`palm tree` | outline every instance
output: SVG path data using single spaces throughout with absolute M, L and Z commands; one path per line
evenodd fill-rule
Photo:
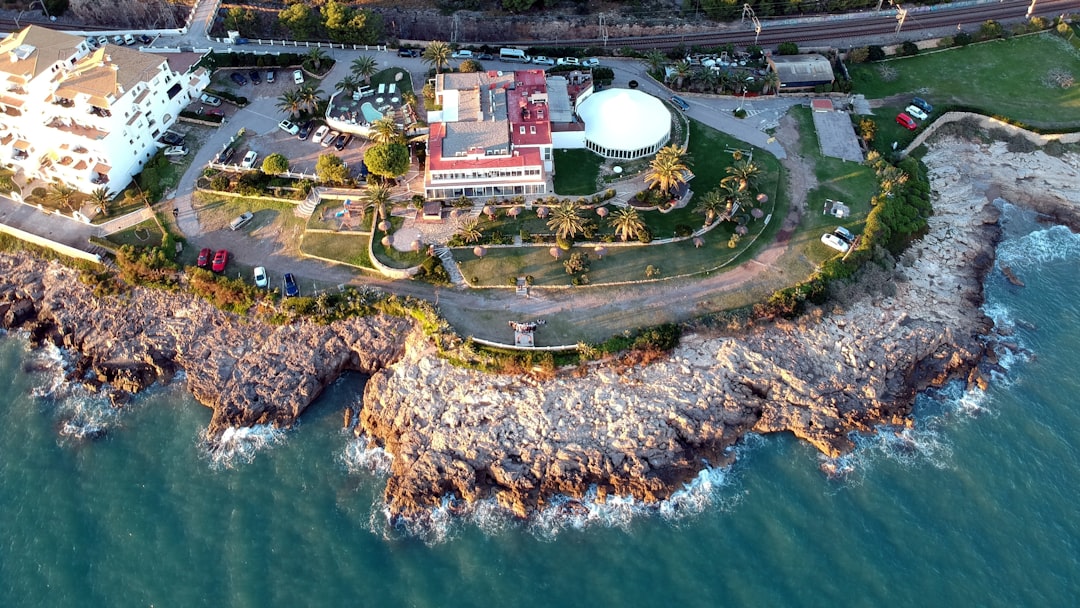
M 111 197 L 108 188 L 103 186 L 95 189 L 90 193 L 90 199 L 98 213 L 102 215 L 107 215 L 109 211 L 109 205 L 111 201 Z
M 452 53 L 450 46 L 446 43 L 441 41 L 433 41 L 426 47 L 421 56 L 424 63 L 433 66 L 437 74 L 441 73 L 442 68 L 448 66 Z
M 760 168 L 751 161 L 741 159 L 735 161 L 734 164 L 726 168 L 729 177 L 738 181 L 740 185 L 740 189 L 745 190 L 755 185 L 760 173 Z
M 674 76 L 676 80 L 676 89 L 682 89 L 683 85 L 685 79 L 690 76 L 692 69 L 689 63 L 686 60 L 675 63 L 674 68 Z
M 313 72 L 319 73 L 322 66 L 322 62 L 328 59 L 328 55 L 319 47 L 313 47 L 308 52 L 306 56 L 308 61 L 312 62 Z
M 417 108 L 417 98 L 415 94 L 411 91 L 407 91 L 401 94 L 401 98 L 404 105 L 412 106 L 414 109 Z
M 717 217 L 726 211 L 729 198 L 719 187 L 710 191 L 704 196 L 697 206 L 696 211 L 705 214 L 705 226 L 712 224 Z
M 402 135 L 399 131 L 393 116 L 386 115 L 372 123 L 371 128 L 370 138 L 377 143 L 392 143 L 402 140 Z
M 336 90 L 350 93 L 358 88 L 359 84 L 359 80 L 353 75 L 346 75 L 336 85 Z
M 664 65 L 668 60 L 665 54 L 658 50 L 654 49 L 645 54 L 645 61 L 649 64 L 650 71 L 659 72 Z
M 317 89 L 314 85 L 303 85 L 297 91 L 298 100 L 300 109 L 312 112 L 316 112 L 322 97 L 325 93 L 321 89 Z
M 373 181 L 369 181 L 362 196 L 362 200 L 373 208 L 374 212 L 374 216 L 373 223 L 380 220 L 384 220 L 388 214 L 388 210 L 387 206 L 389 202 L 391 194 L 389 186 L 379 182 Z
M 482 236 L 482 231 L 479 226 L 479 217 L 470 217 L 461 223 L 460 228 L 458 233 L 466 243 L 470 244 L 479 241 Z
M 631 208 L 621 208 L 614 213 L 609 220 L 614 228 L 616 235 L 620 237 L 624 242 L 632 238 L 638 238 L 645 230 L 645 226 L 636 209 Z
M 547 223 L 548 228 L 554 230 L 557 236 L 563 238 L 572 238 L 582 231 L 584 227 L 584 221 L 581 216 L 579 207 L 575 201 L 571 200 L 567 200 L 562 202 L 552 210 L 550 218 Z
M 290 117 L 294 117 L 300 113 L 303 108 L 300 98 L 298 89 L 291 89 L 285 91 L 278 99 L 277 108 L 290 114 Z
M 645 181 L 648 187 L 655 188 L 666 194 L 671 194 L 672 191 L 686 182 L 686 173 L 689 169 L 684 160 L 684 151 L 673 144 L 660 149 L 651 163 L 648 171 L 645 175 Z
M 772 92 L 775 94 L 779 92 L 781 82 L 778 74 L 774 70 L 769 70 L 764 77 L 764 82 L 763 91 L 768 92 Z
M 721 78 L 719 73 L 715 70 L 711 69 L 706 69 L 701 79 L 702 85 L 706 92 L 714 93 L 721 84 Z
M 364 55 L 353 60 L 351 64 L 351 71 L 354 76 L 364 79 L 367 84 L 370 84 L 370 77 L 376 73 L 377 62 L 374 57 Z
M 59 180 L 55 180 L 50 186 L 46 195 L 47 200 L 58 205 L 62 206 L 70 211 L 76 210 L 72 203 L 77 190 Z

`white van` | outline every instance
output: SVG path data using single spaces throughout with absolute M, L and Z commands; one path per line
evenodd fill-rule
M 502 48 L 499 55 L 500 59 L 506 61 L 529 63 L 532 59 L 527 55 L 525 54 L 523 50 L 514 48 Z

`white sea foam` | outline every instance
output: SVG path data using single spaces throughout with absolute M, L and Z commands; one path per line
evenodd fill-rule
M 31 396 L 56 416 L 58 434 L 63 437 L 77 440 L 98 438 L 106 434 L 108 430 L 120 422 L 119 409 L 113 406 L 105 392 L 95 392 L 80 383 L 67 381 L 71 365 L 70 357 L 64 349 L 49 344 L 31 352 L 24 369 L 32 373 L 39 383 L 31 389 Z
M 380 447 L 372 445 L 366 436 L 362 435 L 348 442 L 339 458 L 349 473 L 365 472 L 384 477 L 389 474 L 393 456 Z
M 1008 266 L 1016 271 L 1021 271 L 1049 263 L 1061 261 L 1074 261 L 1080 259 L 1080 235 L 1074 234 L 1065 226 L 1057 225 L 1040 230 L 1036 230 L 1027 234 L 1002 241 L 997 248 L 997 266 Z
M 204 453 L 215 467 L 232 468 L 238 465 L 252 462 L 257 453 L 283 441 L 288 431 L 268 425 L 256 425 L 251 427 L 228 427 L 219 438 L 212 438 L 204 434 L 202 438 Z

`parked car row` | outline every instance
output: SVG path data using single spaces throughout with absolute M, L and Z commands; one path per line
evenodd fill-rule
M 229 255 L 228 250 L 221 249 L 214 252 L 209 248 L 202 248 L 199 253 L 196 264 L 200 268 L 205 268 L 210 267 L 211 270 L 218 273 L 223 272 L 227 264 Z
M 821 236 L 821 242 L 829 247 L 845 254 L 855 242 L 856 238 L 854 234 L 842 226 L 837 226 L 832 233 L 826 233 Z
M 227 265 L 229 253 L 226 249 L 220 249 L 215 252 L 209 248 L 203 248 L 199 253 L 196 264 L 200 268 L 209 268 L 216 273 L 222 273 Z M 292 273 L 284 273 L 282 284 L 282 292 L 285 297 L 300 297 L 299 287 L 295 277 Z M 253 278 L 256 288 L 267 289 L 269 285 L 269 278 L 265 267 L 259 266 L 253 269 Z
M 114 35 L 111 42 L 117 45 L 124 45 L 131 46 L 137 43 L 145 45 L 150 44 L 153 40 L 150 36 L 143 34 L 136 36 L 132 34 L 127 34 L 123 35 Z M 110 43 L 110 39 L 104 35 L 98 36 L 88 36 L 86 39 L 87 44 L 94 49 L 103 47 Z
M 922 121 L 928 119 L 929 115 L 933 110 L 933 106 L 923 99 L 915 96 L 905 110 L 896 116 L 896 122 L 905 128 L 913 131 L 918 128 L 918 124 L 915 119 Z

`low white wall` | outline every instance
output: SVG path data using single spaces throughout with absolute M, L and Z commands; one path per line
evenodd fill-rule
M 25 241 L 44 247 L 48 248 L 70 257 L 87 260 L 96 263 L 101 264 L 101 259 L 99 255 L 90 253 L 28 232 L 0 223 L 0 231 Z

